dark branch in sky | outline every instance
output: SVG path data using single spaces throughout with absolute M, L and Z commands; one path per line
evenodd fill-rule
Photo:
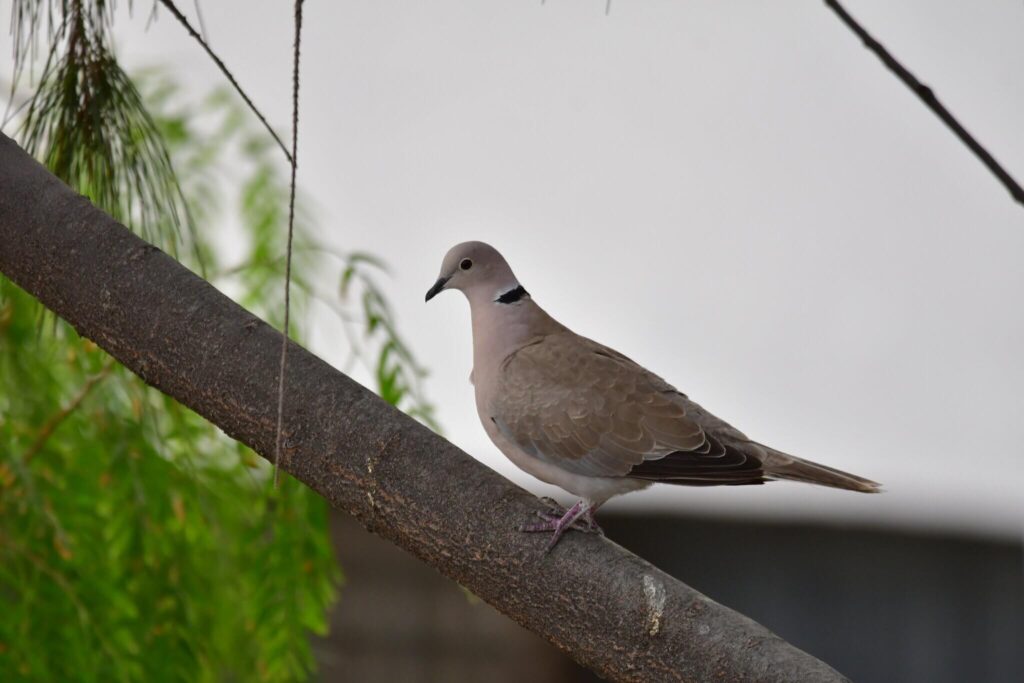
M 192 26 L 188 20 L 175 5 L 172 0 L 160 0 L 161 4 L 180 22 L 187 31 L 203 48 L 218 67 L 251 110 L 263 124 L 287 158 L 292 163 L 292 156 L 285 144 L 273 129 L 267 120 L 242 88 L 224 63 L 213 51 L 204 39 Z
M 866 47 L 878 57 L 887 68 L 891 71 L 931 109 L 998 179 L 1017 202 L 1024 204 L 1024 190 L 1018 183 L 939 101 L 930 87 L 922 83 L 905 67 L 891 55 L 888 50 L 873 37 L 835 0 L 824 0 L 826 5 L 836 13 L 846 26 L 860 38 Z

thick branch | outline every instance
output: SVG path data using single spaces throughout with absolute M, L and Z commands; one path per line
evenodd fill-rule
M 938 99 L 930 87 L 922 83 L 854 19 L 837 0 L 824 0 L 825 3 L 839 18 L 863 43 L 865 47 L 869 50 L 912 91 L 919 97 L 922 101 L 975 155 L 1003 185 L 1017 202 L 1024 204 L 1024 189 L 966 129 Z
M 294 343 L 290 348 L 284 426 L 284 468 L 363 524 L 438 569 L 526 627 L 542 635 L 583 664 L 614 681 L 844 681 L 840 674 L 748 619 L 716 603 L 602 537 L 571 532 L 547 558 L 540 553 L 546 540 L 514 529 L 542 506 L 537 500 Z M 280 334 L 155 247 L 144 242 L 62 184 L 4 136 L 0 135 L 0 270 L 151 385 L 172 396 L 267 458 L 274 453 Z

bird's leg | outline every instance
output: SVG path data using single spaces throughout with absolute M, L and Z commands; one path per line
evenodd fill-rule
M 586 512 L 587 507 L 582 499 L 568 510 L 564 516 L 556 523 L 552 534 L 546 546 L 544 553 L 549 553 L 554 546 L 558 543 L 563 533 L 574 525 L 578 518 Z
M 554 531 L 558 522 L 567 514 L 567 510 L 558 504 L 554 499 L 542 496 L 539 500 L 545 504 L 549 509 L 535 511 L 535 515 L 543 521 L 524 524 L 518 527 L 519 531 L 526 532 L 543 532 Z M 585 533 L 604 533 L 593 519 L 593 512 L 596 507 L 586 509 L 586 519 L 581 515 L 573 522 L 572 528 Z
M 586 527 L 586 532 L 593 533 L 603 534 L 603 531 L 596 521 L 595 516 L 597 509 L 600 507 L 601 503 L 589 505 L 586 510 L 585 519 L 581 521 Z
M 524 524 L 519 527 L 519 531 L 526 532 L 543 532 L 554 531 L 562 521 L 571 514 L 574 520 L 578 517 L 582 506 L 582 501 L 578 501 L 573 507 L 568 510 L 561 509 L 556 503 L 549 511 L 536 511 L 535 514 L 543 521 L 535 522 L 531 522 Z
M 545 518 L 545 521 L 526 524 L 520 527 L 520 531 L 529 532 L 552 532 L 551 537 L 545 549 L 545 554 L 551 550 L 558 542 L 566 530 L 573 528 L 584 532 L 591 529 L 585 524 L 576 527 L 577 522 L 584 522 L 580 518 L 587 513 L 589 506 L 581 499 L 559 518 L 555 519 L 553 515 L 549 518 Z M 542 514 L 542 518 L 546 517 Z

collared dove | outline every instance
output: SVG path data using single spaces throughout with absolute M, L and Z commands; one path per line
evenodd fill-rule
M 473 241 L 455 245 L 444 258 L 439 277 L 426 294 L 427 302 L 444 289 L 462 290 L 472 308 L 473 368 L 471 375 L 479 416 L 489 438 L 516 466 L 543 481 L 560 487 L 582 499 L 564 512 L 542 515 L 543 521 L 523 525 L 521 531 L 552 531 L 547 549 L 552 548 L 566 530 L 600 531 L 592 517 L 597 508 L 613 496 L 649 487 L 654 482 L 695 486 L 762 484 L 774 480 L 791 480 L 868 493 L 879 491 L 879 483 L 792 456 L 754 441 L 710 413 L 661 378 L 620 353 L 576 334 L 555 320 L 533 301 L 499 252 L 485 243 Z

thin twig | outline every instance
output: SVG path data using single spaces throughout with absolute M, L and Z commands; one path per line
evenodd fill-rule
M 183 26 L 187 31 L 203 48 L 218 67 L 251 110 L 263 124 L 272 137 L 276 141 L 288 160 L 292 163 L 293 158 L 291 153 L 263 115 L 242 88 L 224 63 L 213 51 L 203 38 L 192 26 L 187 19 L 174 4 L 172 0 L 160 0 L 161 4 L 165 6 L 168 10 Z
M 75 411 L 97 384 L 107 377 L 116 363 L 110 359 L 99 372 L 88 379 L 71 402 L 49 418 L 41 428 L 36 438 L 23 455 L 22 462 L 27 463 L 39 452 L 56 429 L 71 413 Z
M 290 288 L 296 188 L 297 156 L 297 144 L 299 117 L 299 67 L 303 0 L 295 0 L 294 11 L 294 42 L 292 88 L 292 130 L 291 169 L 285 278 L 285 294 L 284 325 L 280 359 L 276 433 L 274 463 L 274 487 L 278 486 L 278 470 L 281 460 L 285 375 L 289 337 L 290 303 Z
M 867 49 L 874 53 L 882 62 L 891 71 L 931 109 L 998 179 L 1017 202 L 1024 204 L 1024 189 L 1018 183 L 939 101 L 930 87 L 922 83 L 898 61 L 874 38 L 835 0 L 824 0 L 825 4 L 838 16 L 847 27 L 861 39 Z
M 208 32 L 206 28 L 199 0 L 194 0 L 194 7 L 199 25 L 200 33 L 203 39 L 209 42 Z

